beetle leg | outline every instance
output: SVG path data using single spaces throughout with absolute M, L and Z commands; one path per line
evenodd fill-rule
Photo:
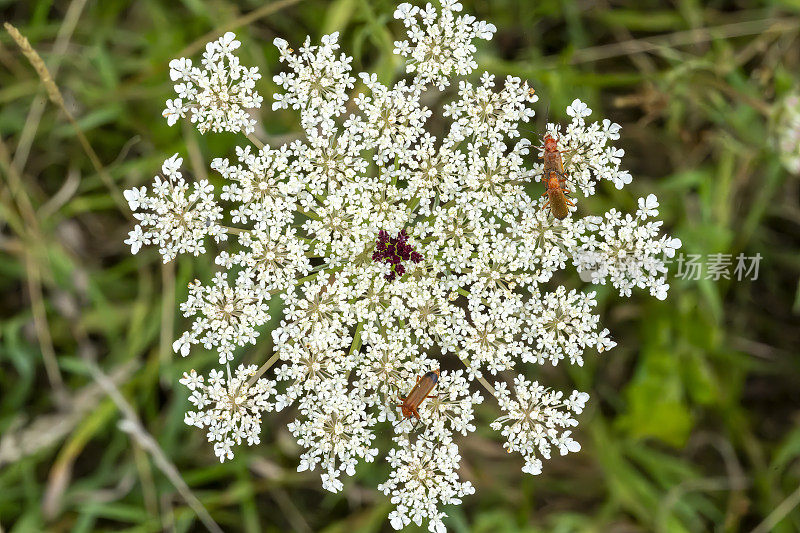
M 549 205 L 550 204 L 549 199 L 542 207 L 541 209 L 546 209 Z

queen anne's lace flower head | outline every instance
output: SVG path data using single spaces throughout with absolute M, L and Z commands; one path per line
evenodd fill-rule
M 406 67 L 407 72 L 416 74 L 418 82 L 424 85 L 431 83 L 443 90 L 449 84 L 451 76 L 469 74 L 478 66 L 473 56 L 476 50 L 473 40 L 476 38 L 490 40 L 497 29 L 494 25 L 480 21 L 469 15 L 456 16 L 462 9 L 461 3 L 454 0 L 443 0 L 440 12 L 429 2 L 424 9 L 407 3 L 400 4 L 394 12 L 394 17 L 402 21 L 407 28 L 408 40 L 395 42 L 395 52 L 407 58 Z
M 542 149 L 526 138 L 538 96 L 525 80 L 486 73 L 459 80 L 477 69 L 475 40 L 491 38 L 496 28 L 461 12 L 460 2 L 444 0 L 440 7 L 399 4 L 395 13 L 408 35 L 394 44 L 410 75 L 391 84 L 370 73 L 352 73 L 352 58 L 341 52 L 337 33 L 323 37 L 319 45 L 308 39 L 295 51 L 285 39 L 274 39 L 286 70 L 272 78 L 280 87 L 272 109 L 298 111 L 304 138 L 276 147 L 264 146 L 252 135 L 210 163 L 223 182 L 219 204 L 208 182 L 186 182 L 179 172 L 179 156 L 168 159 L 154 184 L 124 193 L 139 222 L 128 239 L 134 253 L 143 245 L 155 244 L 166 262 L 181 253 L 202 254 L 211 236 L 217 272 L 208 282 L 194 281 L 180 310 L 193 321 L 172 347 L 184 357 L 199 346 L 216 351 L 228 374 L 213 370 L 208 381 L 192 372 L 181 381 L 193 390 L 187 422 L 205 428 L 219 458 L 231 458 L 236 443 L 258 443 L 261 411 L 295 408 L 296 418 L 288 427 L 302 449 L 299 469 L 319 471 L 324 489 L 338 493 L 362 461 L 372 462 L 388 446 L 386 482 L 379 487 L 396 506 L 388 518 L 394 527 L 427 521 L 430 531 L 444 531 L 445 506 L 459 503 L 474 487 L 460 478 L 458 442 L 477 429 L 475 406 L 487 398 L 504 412 L 492 425 L 506 439 L 505 448 L 523 454 L 525 472 L 538 473 L 554 447 L 562 454 L 580 449 L 570 432 L 589 395 L 575 392 L 567 398 L 520 374 L 532 364 L 582 364 L 588 352 L 604 352 L 616 345 L 596 312 L 595 291 L 570 286 L 570 268 L 592 283 L 610 283 L 625 297 L 637 286 L 662 299 L 667 293 L 665 262 L 681 242 L 661 233 L 656 196 L 642 198 L 635 216 L 613 210 L 601 216 L 586 212 L 582 199 L 603 189 L 603 181 L 622 189 L 633 178 L 622 166 L 623 151 L 612 144 L 620 137 L 620 126 L 608 120 L 591 123 L 589 106 L 576 99 L 566 110 L 570 123 L 546 125 L 563 161 L 562 177 L 577 207 L 561 221 L 544 208 Z M 256 123 L 247 111 L 259 107 L 257 70 L 242 66 L 234 54 L 239 44 L 230 33 L 208 46 L 200 69 L 184 58 L 170 63 L 178 98 L 168 102 L 165 114 L 170 125 L 186 114 L 201 130 L 253 133 Z M 257 370 L 243 366 L 231 377 L 227 363 L 241 357 L 239 348 L 262 341 L 271 318 L 274 355 Z M 513 391 L 503 380 L 492 387 L 485 376 L 515 375 Z M 282 304 L 280 317 L 269 316 L 274 303 Z M 402 412 L 419 412 L 419 418 L 404 419 Z M 275 381 L 260 377 L 269 370 Z
M 221 461 L 234 458 L 232 446 L 241 444 L 243 440 L 252 446 L 260 443 L 261 413 L 272 411 L 275 404 L 270 400 L 275 394 L 274 381 L 256 377 L 257 370 L 254 365 L 246 366 L 240 365 L 234 374 L 226 367 L 227 374 L 217 370 L 212 370 L 207 381 L 194 370 L 184 374 L 180 382 L 192 391 L 189 400 L 198 411 L 187 411 L 185 418 L 186 424 L 207 429 L 208 440 L 213 443 L 215 453 Z
M 367 414 L 363 397 L 355 390 L 348 392 L 344 381 L 333 379 L 324 382 L 312 394 L 305 396 L 300 400 L 299 409 L 302 418 L 289 424 L 288 429 L 306 451 L 301 456 L 298 471 L 313 470 L 319 465 L 324 471 L 321 476 L 323 488 L 332 492 L 339 492 L 344 487 L 339 477 L 342 471 L 351 477 L 355 472 L 355 467 L 360 460 L 371 462 L 379 451 L 369 447 L 375 437 L 372 428 L 376 421 L 372 415 Z
M 391 501 L 397 508 L 388 515 L 391 525 L 396 529 L 401 529 L 413 522 L 420 526 L 424 520 L 429 520 L 429 530 L 438 533 L 447 531 L 441 519 L 447 516 L 439 509 L 444 505 L 461 503 L 461 497 L 474 493 L 474 488 L 469 481 L 461 481 L 458 472 L 460 457 L 457 446 L 448 438 L 437 443 L 420 437 L 412 443 L 405 436 L 394 438 L 396 446 L 390 450 L 387 459 L 391 469 L 390 479 L 377 487 L 385 494 L 391 496 Z
M 611 181 L 617 189 L 621 189 L 632 181 L 632 177 L 628 171 L 621 169 L 621 159 L 624 155 L 624 150 L 611 146 L 609 142 L 619 139 L 621 126 L 605 118 L 601 123 L 595 122 L 587 123 L 585 119 L 593 112 L 583 101 L 575 99 L 565 111 L 573 119 L 562 132 L 559 125 L 548 125 L 547 132 L 556 138 L 564 159 L 567 183 L 567 189 L 572 190 L 578 189 L 586 196 L 594 195 L 597 184 L 603 180 Z
M 557 448 L 561 455 L 581 450 L 580 444 L 571 438 L 571 431 L 563 429 L 577 426 L 578 421 L 572 418 L 572 413 L 580 414 L 589 398 L 588 394 L 575 391 L 565 400 L 562 392 L 549 390 L 535 381 L 531 383 L 522 376 L 517 376 L 514 381 L 514 392 L 513 396 L 506 383 L 495 383 L 496 396 L 501 409 L 505 414 L 492 422 L 491 427 L 502 434 L 507 440 L 504 446 L 508 452 L 516 451 L 522 454 L 526 462 L 521 471 L 534 475 L 540 474 L 542 470 L 542 458 L 549 459 L 553 448 Z
M 574 262 L 579 271 L 589 273 L 592 282 L 603 284 L 608 280 L 624 296 L 630 296 L 633 287 L 648 288 L 651 295 L 661 300 L 666 298 L 669 286 L 665 281 L 666 268 L 664 258 L 671 258 L 682 244 L 680 240 L 666 235 L 658 237 L 663 222 L 651 219 L 658 214 L 658 202 L 655 195 L 651 194 L 646 198 L 639 198 L 639 208 L 634 216 L 625 215 L 612 208 L 604 217 L 590 216 L 585 217 L 587 230 L 574 251 Z
M 192 344 L 202 344 L 206 349 L 217 348 L 221 365 L 233 359 L 233 350 L 238 346 L 255 343 L 259 333 L 256 328 L 268 319 L 268 308 L 263 293 L 240 277 L 234 286 L 229 286 L 226 274 L 216 273 L 212 285 L 204 287 L 198 279 L 189 284 L 189 295 L 187 301 L 180 305 L 184 316 L 200 315 L 189 330 L 173 343 L 173 349 L 184 356 L 188 355 Z
M 541 364 L 548 360 L 555 365 L 561 360 L 567 358 L 571 364 L 583 365 L 582 354 L 586 348 L 594 348 L 601 353 L 615 346 L 616 342 L 610 339 L 608 330 L 604 329 L 598 332 L 599 316 L 592 314 L 592 309 L 596 305 L 595 292 L 585 293 L 575 290 L 567 291 L 565 287 L 560 286 L 553 292 L 540 295 L 536 294 L 526 302 L 526 328 L 522 337 L 536 347 L 531 351 L 526 351 L 522 361 Z
M 333 119 L 345 111 L 345 104 L 349 98 L 348 91 L 354 87 L 355 78 L 350 75 L 352 58 L 342 54 L 337 57 L 336 52 L 340 47 L 338 43 L 338 32 L 323 36 L 321 46 L 312 46 L 310 36 L 296 54 L 284 39 L 277 38 L 273 41 L 280 53 L 280 61 L 286 63 L 290 70 L 274 76 L 273 80 L 287 92 L 283 94 L 276 93 L 274 97 L 273 110 L 291 108 L 300 111 L 304 128 L 310 129 L 321 124 L 325 130 L 330 131 L 333 127 Z
M 141 222 L 129 234 L 129 239 L 124 242 L 130 245 L 134 254 L 138 252 L 142 245 L 156 244 L 165 263 L 171 260 L 180 253 L 190 253 L 196 256 L 206 252 L 204 242 L 206 237 L 211 236 L 218 242 L 225 240 L 227 236 L 224 229 L 219 223 L 222 218 L 222 209 L 213 197 L 213 188 L 206 179 L 194 183 L 191 192 L 179 169 L 183 160 L 176 153 L 162 164 L 163 179 L 157 176 L 152 186 L 151 196 L 145 187 L 136 188 L 125 191 L 124 195 L 136 219 Z
M 203 69 L 193 66 L 192 60 L 184 58 L 176 59 L 170 62 L 170 78 L 177 84 L 173 87 L 179 98 L 167 100 L 167 106 L 163 113 L 170 126 L 174 124 L 188 113 L 200 132 L 204 133 L 210 130 L 217 132 L 223 131 L 253 133 L 256 121 L 249 116 L 248 109 L 258 109 L 263 99 L 254 89 L 256 83 L 261 77 L 256 67 L 249 68 L 242 66 L 233 51 L 239 48 L 240 43 L 232 32 L 228 32 L 218 40 L 207 44 L 201 63 Z

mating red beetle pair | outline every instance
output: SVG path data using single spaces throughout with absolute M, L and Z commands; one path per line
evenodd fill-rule
M 558 142 L 551 134 L 547 134 L 544 138 L 544 152 L 540 157 L 543 159 L 544 169 L 542 181 L 546 186 L 546 191 L 541 196 L 548 196 L 548 201 L 544 204 L 543 208 L 550 206 L 553 216 L 557 219 L 563 219 L 567 217 L 569 213 L 567 205 L 575 205 L 566 195 L 570 192 L 565 188 L 566 182 L 563 165 L 562 151 L 558 147 Z

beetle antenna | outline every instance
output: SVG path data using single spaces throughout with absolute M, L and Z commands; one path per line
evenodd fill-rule
M 548 102 L 545 109 L 544 122 L 544 127 L 545 131 L 547 129 L 547 125 L 549 121 L 549 113 L 550 103 L 548 100 Z

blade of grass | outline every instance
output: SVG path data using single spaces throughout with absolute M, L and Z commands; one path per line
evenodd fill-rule
M 21 34 L 17 28 L 7 22 L 3 26 L 19 47 L 34 68 L 46 90 L 51 101 L 61 109 L 74 131 L 84 151 L 120 210 L 128 219 L 133 220 L 133 217 L 123 196 L 119 189 L 114 183 L 113 179 L 102 164 L 98 156 L 70 111 L 66 107 L 63 97 L 41 57 L 32 47 L 26 37 Z
M 85 363 L 94 380 L 101 386 L 117 407 L 123 417 L 119 424 L 119 429 L 126 433 L 151 455 L 155 464 L 170 481 L 187 504 L 194 512 L 207 529 L 213 533 L 222 533 L 222 529 L 213 519 L 201 502 L 194 494 L 181 476 L 176 466 L 169 459 L 156 441 L 142 425 L 135 411 L 112 381 L 102 371 L 95 363 L 86 357 Z
M 68 7 L 57 36 L 53 51 L 51 63 L 49 69 L 52 74 L 52 78 L 55 79 L 60 68 L 61 60 L 67 49 L 80 17 L 86 4 L 86 0 L 73 0 Z M 33 101 L 19 139 L 14 157 L 14 164 L 21 169 L 25 168 L 29 153 L 45 108 L 46 101 L 40 94 Z

